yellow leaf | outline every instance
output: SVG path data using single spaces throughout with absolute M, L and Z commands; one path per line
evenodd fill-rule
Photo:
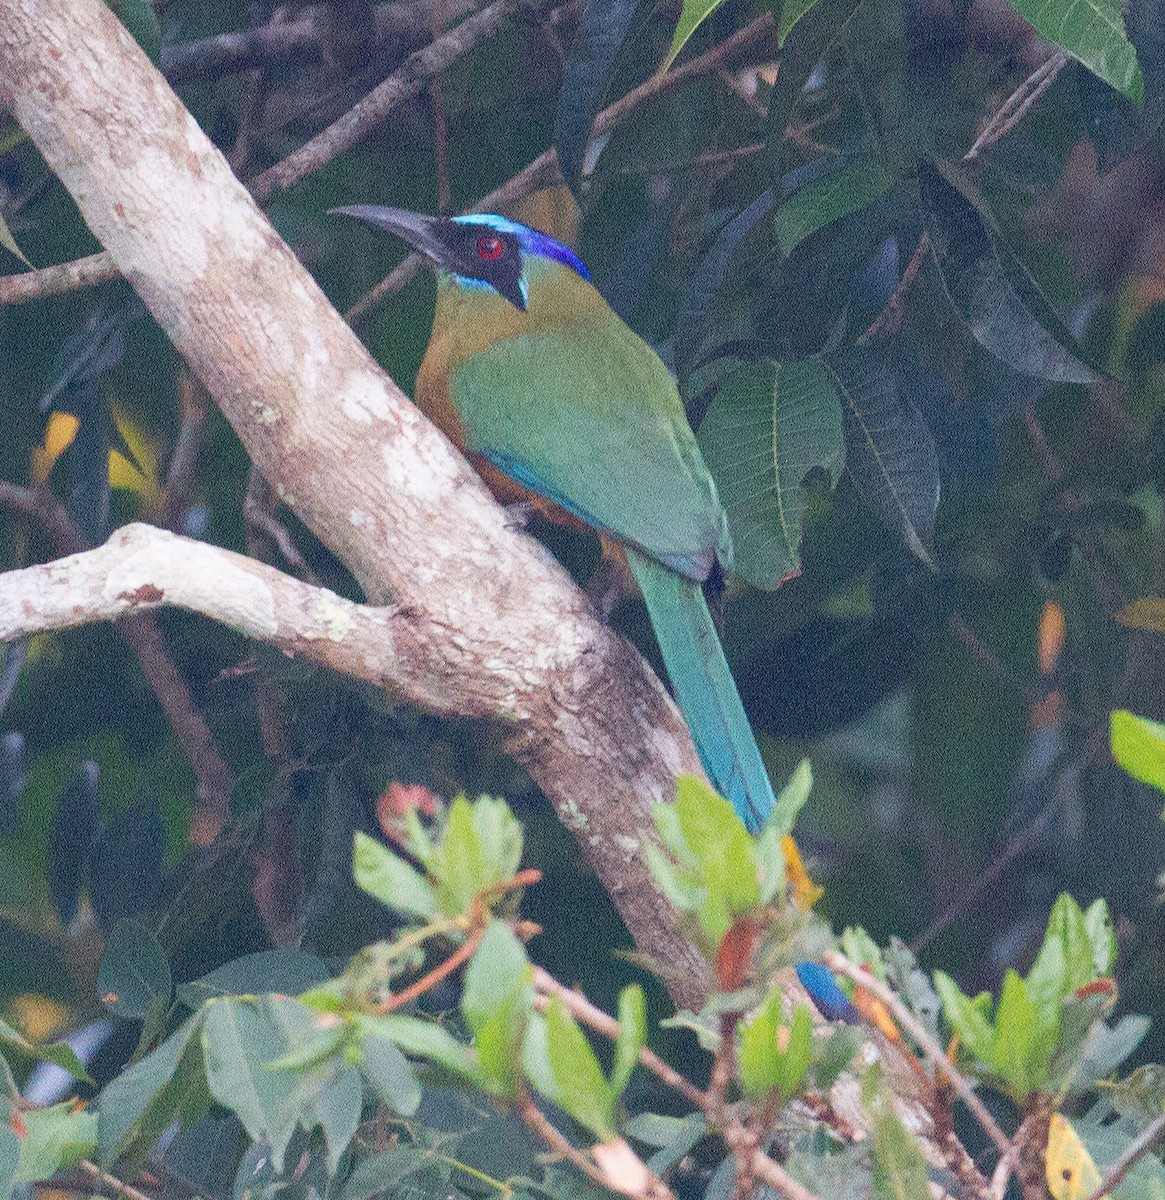
M 1127 627 L 1161 633 L 1165 633 L 1165 599 L 1154 596 L 1145 596 L 1133 600 L 1116 613 L 1116 620 Z
M 792 899 L 795 906 L 803 911 L 809 911 L 824 893 L 824 889 L 813 883 L 806 869 L 797 844 L 791 835 L 786 835 L 782 838 L 781 846 L 786 868 L 786 877 L 790 886 Z
M 158 478 L 159 462 L 155 444 L 134 420 L 120 402 L 114 400 L 111 410 L 115 426 L 140 468 L 119 451 L 111 449 L 109 457 L 109 480 L 112 488 L 136 492 L 142 499 L 144 509 L 148 512 L 157 508 L 161 501 L 161 489 Z
M 53 412 L 49 417 L 43 444 L 34 448 L 31 453 L 31 478 L 34 485 L 40 485 L 47 479 L 56 461 L 74 439 L 79 428 L 79 419 L 73 414 L 62 412 Z
M 1087 1200 L 1101 1184 L 1102 1178 L 1095 1163 L 1069 1122 L 1057 1112 L 1051 1119 L 1046 1154 L 1046 1183 L 1054 1200 Z
M 53 999 L 43 995 L 31 993 L 21 993 L 13 998 L 10 1004 L 10 1008 L 22 1032 L 33 1042 L 41 1042 L 55 1032 L 65 1021 L 69 1014 L 69 1010 Z

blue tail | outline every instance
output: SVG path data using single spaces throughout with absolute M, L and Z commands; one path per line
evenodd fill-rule
M 713 786 L 730 801 L 750 831 L 756 832 L 767 820 L 775 804 L 774 793 L 724 654 L 700 584 L 629 548 L 626 555 L 646 603 L 667 672 L 705 770 Z

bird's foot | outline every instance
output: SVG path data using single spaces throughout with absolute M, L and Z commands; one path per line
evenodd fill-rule
M 537 506 L 531 500 L 521 500 L 504 506 L 507 528 L 524 531 L 537 511 Z
M 504 504 L 506 529 L 522 529 L 526 528 L 538 510 L 538 506 L 531 500 L 515 500 L 514 504 Z

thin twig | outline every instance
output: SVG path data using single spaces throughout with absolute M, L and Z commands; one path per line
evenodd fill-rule
M 823 961 L 832 971 L 845 976 L 866 989 L 885 1005 L 898 1025 L 905 1029 L 931 1062 L 937 1072 L 948 1080 L 951 1087 L 976 1118 L 1002 1155 L 1015 1155 L 1015 1146 L 1002 1130 L 962 1074 L 953 1068 L 942 1048 L 893 990 L 869 972 L 853 964 L 843 954 L 832 952 L 825 955 Z
M 657 73 L 598 114 L 592 128 L 592 138 L 597 138 L 619 124 L 642 103 L 717 70 L 773 30 L 772 12 L 766 12 L 724 42 L 680 67 L 664 73 Z M 539 155 L 513 177 L 480 199 L 466 211 L 479 212 L 503 209 L 517 200 L 560 178 L 556 150 L 550 149 Z M 402 290 L 424 267 L 424 258 L 412 252 L 384 279 L 353 304 L 345 314 L 346 320 L 355 325 L 378 303 Z
M 913 283 L 931 246 L 929 235 L 925 230 L 921 236 L 902 276 L 882 310 L 866 331 L 862 340 L 869 341 L 884 331 L 897 332 L 901 324 L 903 299 Z
M 1151 1150 L 1156 1142 L 1165 1134 L 1165 1114 L 1162 1114 L 1146 1127 L 1129 1145 L 1125 1150 L 1107 1169 L 1101 1182 L 1086 1200 L 1100 1200 L 1118 1186 L 1135 1164 Z
M 340 118 L 279 163 L 255 177 L 250 186 L 256 201 L 266 203 L 277 193 L 301 181 L 380 125 L 392 108 L 418 94 L 434 76 L 472 49 L 478 42 L 499 30 L 506 15 L 519 4 L 519 0 L 496 0 L 492 5 L 466 20 L 443 37 L 414 53 L 393 73 Z M 0 305 L 20 303 L 75 290 L 118 278 L 120 273 L 107 251 L 85 258 L 11 276 L 0 276 Z
M 970 161 L 977 157 L 982 150 L 998 141 L 1011 132 L 1036 101 L 1043 95 L 1070 60 L 1065 50 L 1057 49 L 1048 60 L 1028 76 L 995 113 L 970 149 L 964 156 L 964 161 Z
M 499 31 L 507 17 L 517 5 L 518 0 L 496 0 L 490 5 L 412 55 L 386 79 L 339 118 L 282 161 L 257 176 L 250 184 L 251 195 L 262 204 L 277 192 L 287 189 L 317 170 L 380 126 L 391 109 L 422 91 L 430 81 L 481 41 Z
M 87 1159 L 81 1159 L 77 1166 L 89 1177 L 113 1193 L 124 1197 L 128 1200 L 154 1200 L 150 1196 L 116 1177 L 107 1173 L 93 1162 Z
M 62 294 L 119 278 L 120 273 L 108 252 L 101 252 L 92 256 L 18 274 L 0 277 L 0 304 L 18 304 L 45 297 Z
M 401 992 L 395 993 L 373 1010 L 378 1015 L 384 1015 L 392 1012 L 415 1000 L 450 975 L 476 953 L 484 935 L 486 926 L 482 924 L 475 928 L 460 947 L 438 965 L 416 980 Z
M 188 503 L 211 404 L 209 395 L 190 370 L 184 366 L 181 371 L 179 382 L 181 401 L 181 422 L 171 455 L 157 523 L 165 528 L 177 530 Z
M 557 996 L 575 1018 L 613 1041 L 620 1035 L 618 1022 L 593 1004 L 584 996 L 560 983 L 541 967 L 534 967 L 534 987 L 542 997 Z M 707 1100 L 704 1093 L 651 1050 L 645 1046 L 639 1053 L 639 1063 L 696 1107 L 703 1109 Z M 545 999 L 535 998 L 540 1008 L 545 1008 Z

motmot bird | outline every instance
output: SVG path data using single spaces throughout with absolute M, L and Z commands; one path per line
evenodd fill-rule
M 702 586 L 716 569 L 731 569 L 732 546 L 727 517 L 686 416 L 676 384 L 658 354 L 617 316 L 591 282 L 587 269 L 572 250 L 544 233 L 494 213 L 439 218 L 387 207 L 354 206 L 335 209 L 402 238 L 435 265 L 438 284 L 433 328 L 414 388 L 416 403 L 474 463 L 503 503 L 531 494 L 620 543 L 645 601 L 667 672 L 705 771 L 753 831 L 763 825 L 775 803 L 772 788 L 721 646 Z

